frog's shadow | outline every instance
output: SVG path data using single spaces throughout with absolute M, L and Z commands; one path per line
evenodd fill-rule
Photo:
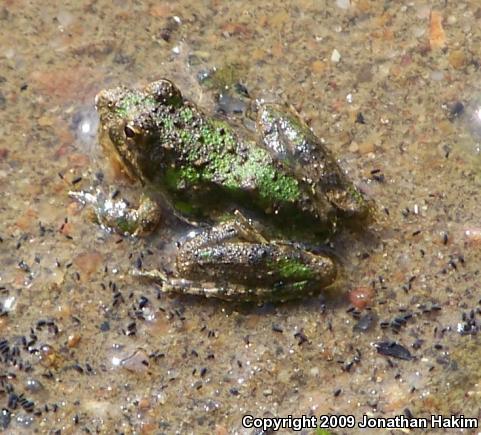
M 315 295 L 310 295 L 303 298 L 293 299 L 286 301 L 265 302 L 224 300 L 213 297 L 207 298 L 203 296 L 174 293 L 168 294 L 164 294 L 163 298 L 172 299 L 173 303 L 185 306 L 202 305 L 207 311 L 212 310 L 212 312 L 222 311 L 223 315 L 229 315 L 236 313 L 243 315 L 257 315 L 277 317 L 282 312 L 287 313 L 294 310 L 302 309 L 303 313 L 313 312 L 318 313 L 323 313 L 345 307 L 347 303 L 344 293 L 335 293 L 330 289 L 327 291 L 321 291 Z

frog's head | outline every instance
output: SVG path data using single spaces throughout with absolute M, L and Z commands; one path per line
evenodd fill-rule
M 162 162 L 162 147 L 158 139 L 162 135 L 163 121 L 184 104 L 181 93 L 175 85 L 166 79 L 162 79 L 138 89 L 130 89 L 123 87 L 100 91 L 95 98 L 95 103 L 100 119 L 99 140 L 106 154 L 119 164 L 124 172 L 131 178 L 145 183 L 152 178 L 156 165 Z

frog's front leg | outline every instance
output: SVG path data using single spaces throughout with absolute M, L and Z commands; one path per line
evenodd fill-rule
M 278 241 L 266 241 L 248 221 L 238 217 L 236 219 L 213 227 L 195 235 L 180 247 L 176 259 L 176 273 L 170 278 L 160 271 L 143 272 L 139 274 L 161 282 L 163 291 L 206 296 L 230 300 L 248 301 L 259 300 L 285 300 L 297 298 L 316 292 L 333 283 L 337 273 L 335 263 L 330 257 L 310 252 L 296 245 Z
M 142 195 L 137 208 L 130 207 L 124 199 L 109 198 L 99 191 L 94 194 L 87 192 L 69 192 L 69 196 L 84 204 L 91 205 L 94 211 L 94 215 L 93 220 L 111 230 L 124 234 L 130 234 L 135 236 L 148 234 L 153 231 L 158 224 L 160 220 L 161 213 L 159 204 L 150 195 Z

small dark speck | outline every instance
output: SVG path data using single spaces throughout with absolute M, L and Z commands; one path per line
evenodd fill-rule
M 294 336 L 294 337 L 298 339 L 298 344 L 299 346 L 306 342 L 308 342 L 308 339 L 304 332 L 301 329 L 300 331 L 295 333 Z
M 23 91 L 27 90 L 28 88 L 28 84 L 23 84 L 20 86 L 20 90 Z
M 25 260 L 21 260 L 18 264 L 18 267 L 25 272 L 29 272 L 30 271 L 30 267 L 23 261 Z
M 420 234 L 421 232 L 421 230 L 417 230 L 413 232 L 412 235 L 412 236 L 416 236 Z
M 378 352 L 379 353 L 386 356 L 390 356 L 396 358 L 404 360 L 409 360 L 414 359 L 408 349 L 403 346 L 402 345 L 392 341 L 386 341 L 384 342 L 379 342 L 375 345 Z
M 117 64 L 125 65 L 129 64 L 133 62 L 133 57 L 120 52 L 116 52 L 114 56 L 113 61 Z
M 370 330 L 374 325 L 377 318 L 377 317 L 374 313 L 370 312 L 366 313 L 366 314 L 359 318 L 358 322 L 354 325 L 353 329 L 354 331 L 365 332 Z
M 356 120 L 355 121 L 356 123 L 365 124 L 365 120 L 363 114 L 360 112 L 358 112 L 356 116 Z
M 235 396 L 238 396 L 239 394 L 239 393 L 238 389 L 234 388 L 232 388 L 229 390 L 230 394 L 231 394 Z
M 72 182 L 72 185 L 78 184 L 82 179 L 82 177 L 80 176 L 76 177 L 72 180 L 71 184 Z
M 274 332 L 283 333 L 283 329 L 278 325 L 274 324 L 272 325 L 272 329 Z
M 464 105 L 461 101 L 457 101 L 453 103 L 452 103 L 449 108 L 449 117 L 452 119 L 458 117 L 463 114 L 464 110 Z
M 342 392 L 342 390 L 340 389 L 336 389 L 334 392 L 334 397 L 338 397 Z
M 108 321 L 104 321 L 106 322 L 101 323 L 99 329 L 103 332 L 109 331 L 110 329 L 110 325 Z

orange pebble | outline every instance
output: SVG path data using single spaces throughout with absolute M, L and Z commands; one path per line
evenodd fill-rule
M 349 293 L 349 299 L 352 305 L 358 309 L 362 310 L 366 308 L 367 306 L 371 305 L 374 296 L 374 292 L 372 288 L 368 287 L 358 287 L 354 289 Z

